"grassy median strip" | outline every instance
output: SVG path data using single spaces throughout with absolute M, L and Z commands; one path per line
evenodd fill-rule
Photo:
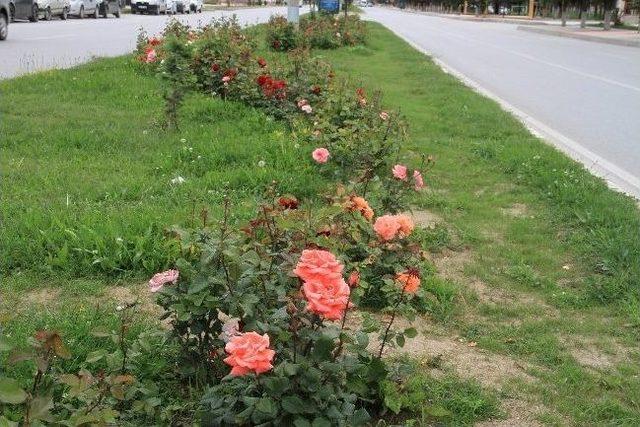
M 437 164 L 428 179 L 433 191 L 417 199 L 415 205 L 430 212 L 433 224 L 431 252 L 440 275 L 459 287 L 458 314 L 439 331 L 446 337 L 456 336 L 470 346 L 496 355 L 494 361 L 505 366 L 509 360 L 522 367 L 524 378 L 503 373 L 499 387 L 512 422 L 521 424 L 527 415 L 548 424 L 640 423 L 640 408 L 634 396 L 640 393 L 640 377 L 638 340 L 640 336 L 640 214 L 635 201 L 613 191 L 573 161 L 535 137 L 496 104 L 472 92 L 384 28 L 373 23 L 369 46 L 321 53 L 341 71 L 348 71 L 357 84 L 382 90 L 386 106 L 399 107 L 409 121 L 412 147 L 419 154 L 433 154 Z M 455 365 L 460 358 L 452 356 L 449 362 Z M 477 378 L 489 377 L 478 371 Z
M 399 398 L 398 404 L 419 417 L 418 400 L 436 401 L 452 414 L 451 423 L 464 424 L 499 415 L 495 395 L 502 401 L 506 415 L 514 424 L 532 418 L 548 424 L 640 424 L 640 408 L 635 397 L 640 395 L 640 311 L 637 297 L 640 286 L 640 215 L 634 202 L 614 192 L 569 159 L 529 134 L 518 122 L 492 102 L 473 93 L 382 27 L 371 23 L 371 41 L 367 46 L 315 52 L 352 76 L 354 85 L 381 89 L 390 108 L 399 107 L 409 123 L 413 151 L 436 156 L 436 166 L 427 178 L 431 190 L 415 199 L 416 210 L 429 219 L 424 242 L 441 277 L 444 297 L 434 303 L 432 323 L 419 326 L 422 334 L 409 352 L 422 363 L 409 395 Z M 54 71 L 2 82 L 0 88 L 4 102 L 0 107 L 0 151 L 2 244 L 0 248 L 0 318 L 12 341 L 22 342 L 38 328 L 57 329 L 73 342 L 77 366 L 96 343 L 89 331 L 116 325 L 115 305 L 124 298 L 140 294 L 142 314 L 155 314 L 139 278 L 166 265 L 169 248 L 162 242 L 163 228 L 172 224 L 191 225 L 200 222 L 203 207 L 215 218 L 224 193 L 231 194 L 236 220 L 247 219 L 261 190 L 277 179 L 281 190 L 300 197 L 317 192 L 326 182 L 297 163 L 300 155 L 286 128 L 255 110 L 233 103 L 190 94 L 181 113 L 180 131 L 163 131 L 156 122 L 163 106 L 157 79 L 140 76 L 126 57 L 96 61 L 67 71 Z

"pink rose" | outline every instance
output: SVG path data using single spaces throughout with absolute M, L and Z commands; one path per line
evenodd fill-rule
M 311 114 L 313 110 L 311 106 L 307 104 L 300 107 L 302 111 L 308 114 Z
M 388 120 L 389 116 L 388 112 L 382 111 L 379 113 L 380 120 L 381 118 L 384 121 Z
M 222 82 L 227 83 L 231 80 L 231 77 L 229 76 L 225 76 L 223 77 L 222 78 Z
M 313 249 L 305 249 L 302 253 L 300 258 L 293 273 L 304 281 L 316 280 L 337 280 L 342 278 L 343 266 L 341 262 L 329 251 Z
M 373 227 L 378 236 L 384 241 L 388 241 L 393 240 L 400 229 L 400 225 L 397 220 L 395 216 L 391 215 L 387 215 L 377 218 Z
M 413 176 L 415 183 L 415 190 L 418 191 L 420 190 L 425 186 L 423 178 L 421 174 L 418 170 L 414 170 Z
M 309 311 L 317 314 L 328 320 L 336 320 L 341 319 L 345 311 L 352 304 L 347 302 L 349 301 L 350 289 L 344 279 L 332 280 L 325 278 L 321 280 L 306 281 L 303 285 L 303 291 L 308 303 L 307 307 Z
M 308 101 L 306 99 L 302 99 L 297 102 L 297 104 L 298 108 L 302 108 L 303 106 L 308 105 Z
M 360 274 L 357 270 L 353 270 L 355 271 L 352 271 L 348 279 L 348 285 L 351 287 L 357 287 L 360 281 Z
M 268 334 L 260 335 L 255 332 L 246 332 L 232 337 L 225 347 L 225 351 L 230 355 L 224 359 L 224 362 L 232 367 L 230 374 L 233 376 L 242 376 L 247 374 L 253 372 L 257 375 L 268 371 L 273 368 L 272 362 L 275 355 L 275 351 L 269 348 L 270 342 Z
M 392 168 L 392 171 L 393 175 L 396 179 L 403 180 L 407 180 L 407 167 L 403 165 L 397 164 Z
M 157 58 L 157 54 L 155 50 L 156 49 L 151 49 L 147 51 L 145 62 L 147 63 L 151 63 L 155 62 Z
M 160 291 L 164 285 L 169 283 L 176 284 L 179 277 L 179 270 L 168 270 L 163 272 L 155 274 L 148 282 L 149 286 L 150 292 L 154 293 Z
M 318 148 L 313 151 L 312 156 L 314 160 L 318 163 L 325 163 L 329 160 L 330 155 L 329 151 L 325 148 Z

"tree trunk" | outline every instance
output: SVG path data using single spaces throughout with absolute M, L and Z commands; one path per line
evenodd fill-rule
M 566 7 L 563 1 L 560 6 L 560 10 L 561 22 L 562 27 L 566 27 Z
M 606 32 L 607 31 L 611 29 L 611 10 L 607 8 L 604 12 L 604 15 L 603 28 Z

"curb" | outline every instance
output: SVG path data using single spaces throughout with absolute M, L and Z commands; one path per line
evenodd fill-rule
M 575 33 L 547 28 L 541 28 L 522 26 L 518 26 L 517 30 L 532 32 L 546 35 L 569 38 L 570 38 L 615 45 L 631 47 L 640 47 L 640 38 L 636 40 L 613 39 L 591 35 Z
M 517 119 L 535 136 L 548 143 L 567 155 L 574 160 L 582 164 L 588 171 L 604 180 L 609 187 L 630 196 L 640 204 L 640 179 L 634 176 L 584 147 L 577 142 L 567 137 L 527 114 L 510 103 L 482 86 L 459 71 L 439 59 L 434 57 L 431 53 L 403 35 L 385 26 L 389 30 L 419 52 L 430 58 L 444 72 L 451 75 L 476 92 L 496 102 L 504 110 L 510 113 Z

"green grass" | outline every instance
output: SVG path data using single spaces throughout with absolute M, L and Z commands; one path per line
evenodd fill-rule
M 202 208 L 210 209 L 212 218 L 217 214 L 224 194 L 230 194 L 237 218 L 246 218 L 262 189 L 275 180 L 280 190 L 304 197 L 315 192 L 322 183 L 319 177 L 299 166 L 300 152 L 288 138 L 284 128 L 261 113 L 238 104 L 195 95 L 190 97 L 181 113 L 181 130 L 165 131 L 157 125 L 163 106 L 158 80 L 140 77 L 129 57 L 99 61 L 67 71 L 54 71 L 1 82 L 0 131 L 0 178 L 4 184 L 0 206 L 3 240 L 0 252 L 0 271 L 33 270 L 64 273 L 74 277 L 98 274 L 114 275 L 156 271 L 168 263 L 172 251 L 163 244 L 163 228 L 172 224 L 187 225 L 199 221 Z M 187 180 L 182 185 L 172 185 L 171 180 L 179 176 Z M 265 167 L 257 166 L 263 160 Z
M 434 229 L 424 233 L 423 243 L 436 257 L 440 254 L 465 260 L 463 270 L 451 273 L 446 283 L 456 283 L 458 296 L 450 304 L 457 308 L 444 317 L 431 309 L 434 319 L 444 323 L 446 333 L 472 341 L 485 352 L 501 354 L 521 363 L 536 381 L 513 384 L 503 392 L 543 405 L 541 410 L 531 409 L 539 421 L 551 425 L 634 425 L 640 423 L 640 407 L 636 397 L 639 389 L 640 289 L 640 215 L 635 201 L 608 189 L 605 184 L 558 151 L 531 135 L 520 123 L 494 103 L 470 91 L 452 77 L 441 72 L 435 64 L 378 25 L 370 25 L 372 39 L 368 46 L 320 53 L 340 71 L 348 71 L 357 85 L 381 89 L 387 106 L 400 108 L 410 125 L 411 147 L 418 154 L 433 154 L 437 164 L 426 180 L 433 190 L 415 199 L 415 206 L 436 213 L 444 220 Z M 602 365 L 593 368 L 580 359 L 580 350 L 596 353 Z M 480 281 L 490 296 L 478 294 L 469 286 Z M 446 262 L 441 273 L 448 275 Z

